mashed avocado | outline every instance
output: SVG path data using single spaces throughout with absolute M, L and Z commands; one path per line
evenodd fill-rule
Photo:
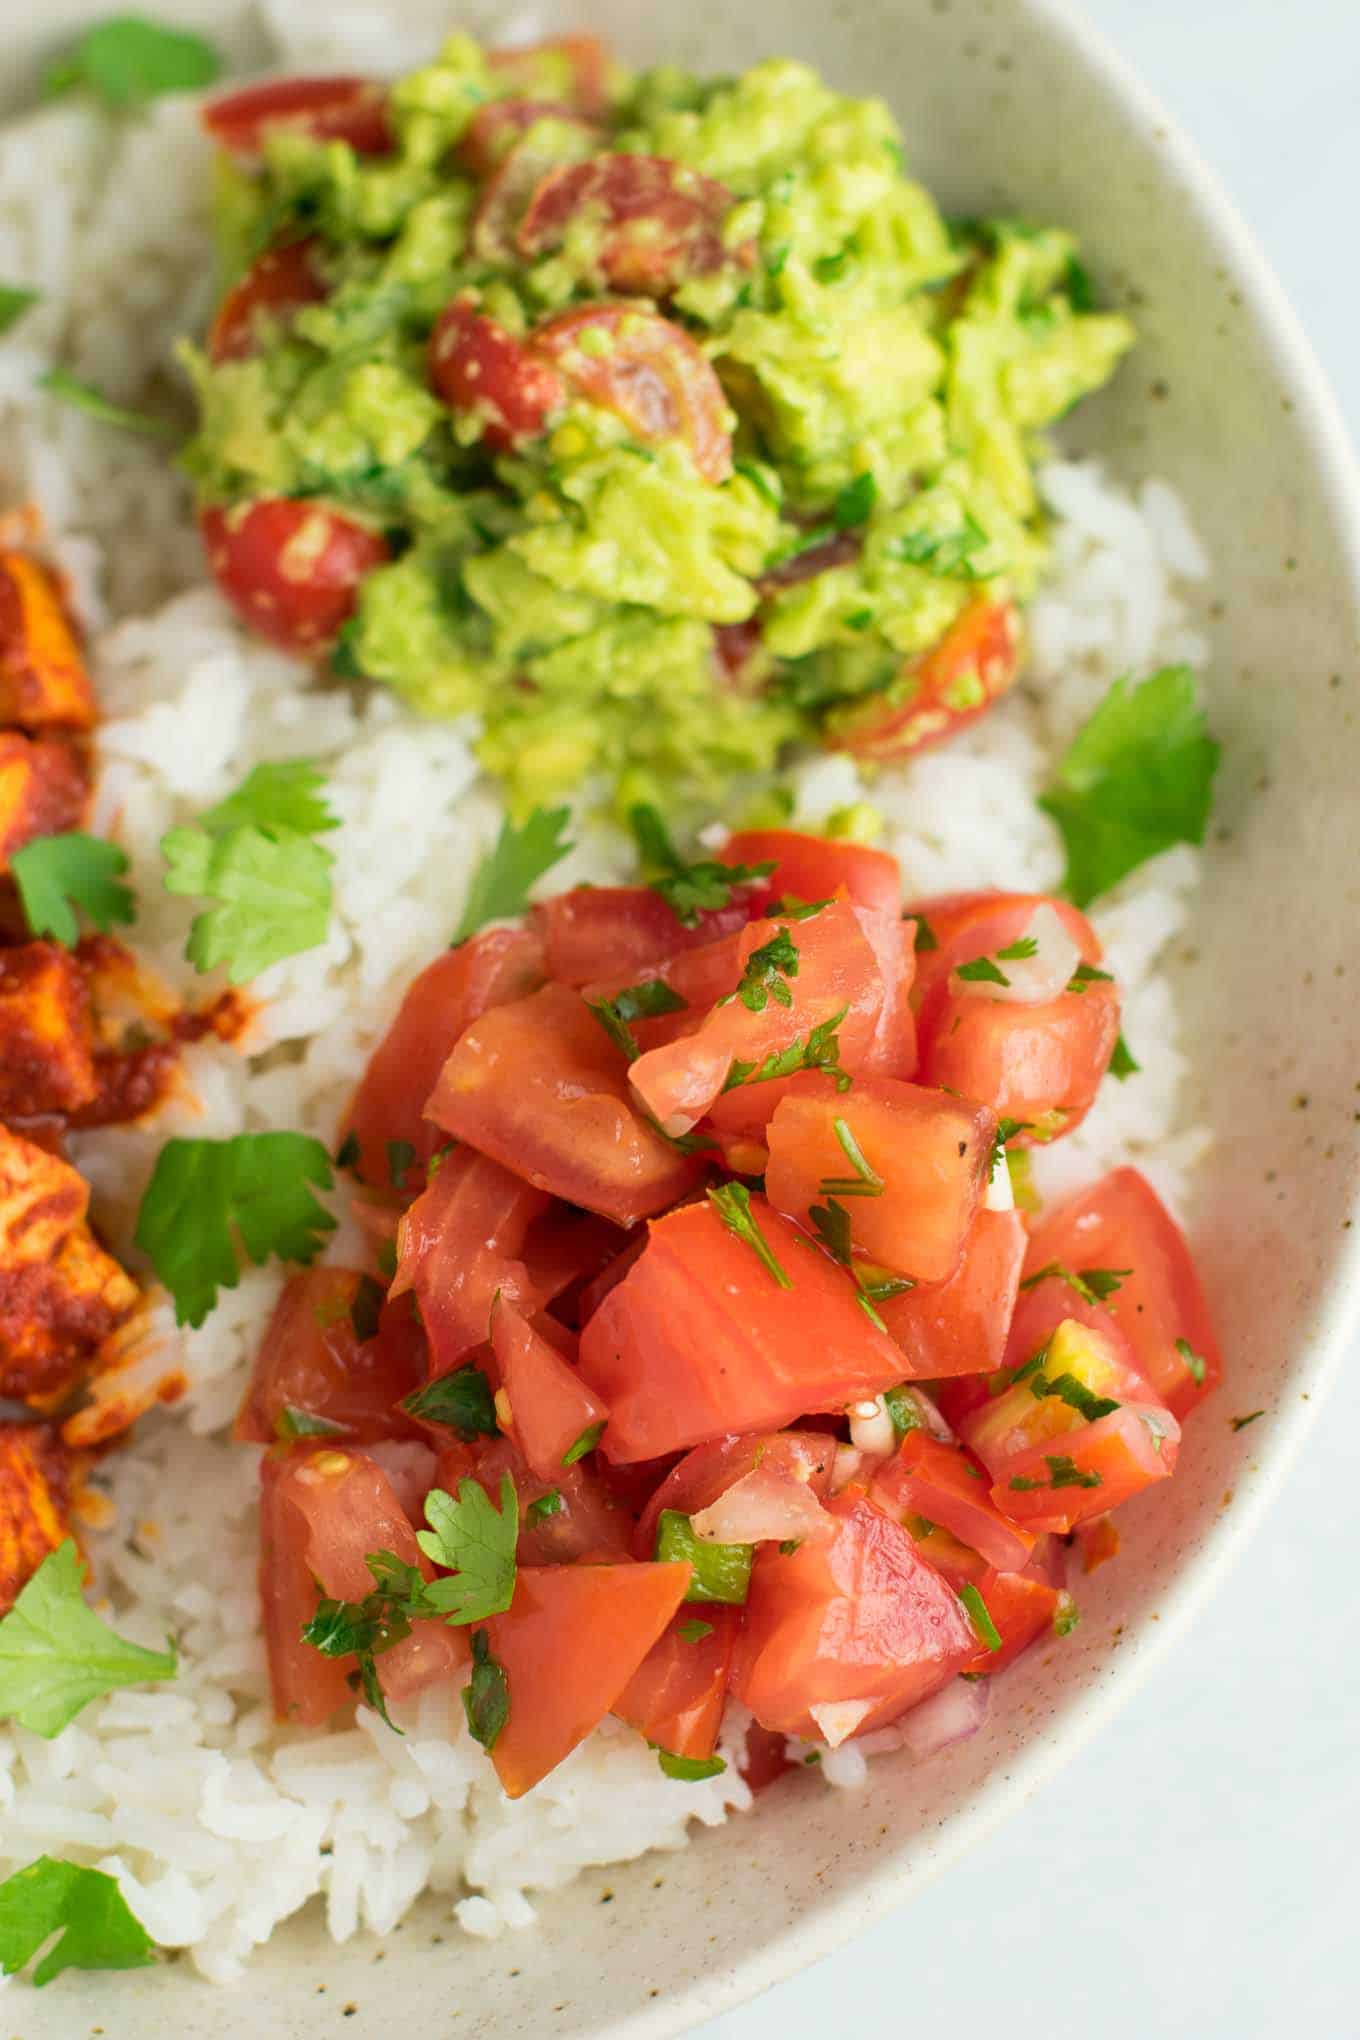
M 738 78 L 706 82 L 672 69 L 583 78 L 558 49 L 508 67 L 457 35 L 434 63 L 391 88 L 389 152 L 371 155 L 289 124 L 265 130 L 257 159 L 221 159 L 218 212 L 224 283 L 239 294 L 265 253 L 305 238 L 317 287 L 298 305 L 260 297 L 245 346 L 187 355 L 201 407 L 189 463 L 205 505 L 310 497 L 384 534 L 391 561 L 368 574 L 333 655 L 338 672 L 386 682 L 423 713 L 478 715 L 483 759 L 522 804 L 591 784 L 624 805 L 664 793 L 704 806 L 892 685 L 983 594 L 1024 602 L 1044 568 L 1043 522 L 1032 476 L 1042 431 L 1108 378 L 1133 336 L 1125 319 L 1096 311 L 1070 235 L 1011 220 L 948 222 L 904 169 L 901 139 L 885 105 L 839 95 L 803 64 L 770 60 Z M 455 303 L 480 324 L 442 380 L 439 337 Z

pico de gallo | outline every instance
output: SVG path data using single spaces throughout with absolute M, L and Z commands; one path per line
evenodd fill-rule
M 1087 918 L 1061 899 L 997 892 L 903 902 L 897 862 L 881 850 L 779 830 L 737 832 L 709 857 L 647 885 L 575 887 L 470 936 L 415 978 L 346 1111 L 337 1146 L 369 1253 L 366 1265 L 309 1267 L 288 1280 L 267 1330 L 236 1430 L 263 1450 L 260 1584 L 277 1714 L 317 1726 L 361 1696 L 384 1714 L 432 1684 L 455 1687 L 507 1795 L 526 1793 L 611 1713 L 636 1728 L 676 1778 L 711 1775 L 728 1697 L 742 1701 L 765 1736 L 834 1746 L 894 1723 L 959 1680 L 983 1681 L 1075 1618 L 1063 1562 L 1074 1538 L 1107 1556 L 1112 1510 L 1173 1476 L 1184 1420 L 1221 1378 L 1221 1355 L 1184 1237 L 1143 1176 L 1122 1167 L 1056 1208 L 1021 1213 L 1013 1191 L 1029 1148 L 1068 1135 L 1090 1108 L 1120 1043 L 1120 995 Z
M 818 742 L 873 762 L 903 757 L 979 717 L 1017 676 L 1021 610 L 1043 570 L 1046 543 L 1034 472 L 1043 430 L 1108 379 L 1134 336 L 1126 318 L 1100 309 L 1071 235 L 1017 220 L 949 221 L 905 170 L 900 132 L 883 102 L 840 94 L 802 63 L 771 59 L 734 78 L 702 80 L 671 66 L 630 74 L 587 35 L 509 52 L 453 36 L 434 63 L 385 87 L 353 76 L 269 81 L 209 102 L 204 126 L 219 152 L 217 225 L 224 290 L 203 347 L 184 350 L 199 400 L 199 431 L 188 455 L 210 569 L 249 626 L 297 656 L 390 685 L 424 713 L 480 716 L 482 761 L 526 805 L 593 780 L 621 806 L 666 795 L 716 812 L 742 776 L 769 772 L 792 742 Z

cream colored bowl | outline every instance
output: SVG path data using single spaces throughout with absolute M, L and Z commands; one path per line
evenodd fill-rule
M 1034 1789 L 1109 1713 L 1189 1620 L 1266 1505 L 1300 1441 L 1346 1331 L 1356 1279 L 1357 1067 L 1357 626 L 1360 621 L 1360 501 L 1341 422 L 1287 305 L 1215 184 L 1134 81 L 1052 0 L 697 0 L 665 10 L 622 0 L 568 8 L 549 0 L 537 12 L 547 28 L 596 26 L 633 59 L 665 55 L 707 71 L 733 70 L 766 53 L 797 53 L 847 89 L 885 94 L 903 121 L 911 162 L 953 210 L 1026 212 L 1075 225 L 1106 288 L 1136 310 L 1143 344 L 1109 396 L 1080 411 L 1075 440 L 1132 475 L 1154 470 L 1180 485 L 1217 561 L 1211 716 L 1226 753 L 1205 885 L 1181 971 L 1196 1072 L 1192 1107 L 1218 1134 L 1201 1179 L 1194 1232 L 1228 1351 L 1230 1389 L 1190 1425 L 1176 1482 L 1149 1507 L 1127 1511 L 1123 1559 L 1083 1584 L 1083 1625 L 1070 1640 L 1024 1658 L 981 1736 L 926 1765 L 880 1759 L 864 1795 L 786 1779 L 748 1817 L 697 1837 L 690 1850 L 595 1874 L 542 1904 L 541 1930 L 487 1944 L 443 1933 L 443 1906 L 416 1912 L 378 1960 L 371 1941 L 333 1949 L 310 1915 L 279 1936 L 234 1991 L 214 1992 L 183 1965 L 122 1976 L 64 1977 L 47 1992 L 8 1994 L 4 2029 L 32 2040 L 161 2033 L 179 2040 L 311 2040 L 312 2035 L 549 2040 L 588 2033 L 651 2040 L 680 2031 L 813 1960 L 896 1905 Z M 20 106 L 40 59 L 71 26 L 111 10 L 110 0 L 45 0 L 5 11 L 7 92 Z M 164 0 L 156 11 L 212 30 L 250 58 L 248 19 L 238 0 Z M 1274 1419 L 1235 1436 L 1229 1409 L 1266 1408 Z M 433 0 L 407 0 L 434 22 Z

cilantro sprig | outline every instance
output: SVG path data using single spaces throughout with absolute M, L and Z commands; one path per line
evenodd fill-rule
M 502 824 L 494 847 L 481 861 L 474 874 L 454 940 L 456 946 L 489 922 L 520 915 L 528 904 L 530 890 L 538 879 L 570 853 L 571 843 L 562 839 L 571 811 L 563 806 L 549 810 L 535 808 L 521 826 L 507 818 Z
M 60 367 L 54 367 L 37 378 L 37 386 L 48 395 L 72 408 L 80 410 L 101 422 L 145 436 L 165 438 L 174 436 L 175 428 L 168 420 L 133 410 L 117 403 L 100 390 Z
M 658 977 L 624 989 L 610 998 L 586 1002 L 588 1008 L 612 1041 L 630 1061 L 636 1060 L 640 1050 L 631 1023 L 640 1019 L 653 1018 L 683 1010 L 688 1002 Z
M 1113 1296 L 1133 1271 L 1129 1269 L 1090 1268 L 1076 1272 L 1058 1261 L 1051 1261 L 1022 1280 L 1019 1290 L 1026 1292 L 1051 1279 L 1060 1280 L 1087 1304 L 1103 1304 Z
M 835 1196 L 830 1196 L 825 1205 L 810 1205 L 808 1215 L 821 1247 L 850 1274 L 855 1285 L 857 1304 L 877 1330 L 884 1332 L 888 1329 L 876 1307 L 877 1302 L 905 1293 L 913 1286 L 909 1279 L 885 1275 L 871 1281 L 853 1256 L 850 1214 Z
M 59 1935 L 34 1969 L 32 1983 L 41 1988 L 67 1969 L 120 1970 L 146 1966 L 155 1961 L 154 1943 L 128 1907 L 114 1878 L 106 1873 L 44 1855 L 0 1883 L 0 1965 L 7 1977 L 22 1969 L 54 1935 Z
M 645 869 L 654 874 L 648 881 L 651 890 L 665 901 L 683 927 L 696 927 L 701 913 L 727 907 L 734 889 L 767 877 L 774 871 L 774 864 L 730 865 L 709 858 L 687 863 L 676 850 L 658 810 L 647 804 L 636 804 L 630 811 L 629 820 Z
M 771 998 L 786 1009 L 792 1006 L 792 994 L 787 981 L 797 977 L 799 970 L 799 952 L 788 927 L 780 927 L 769 940 L 752 951 L 745 964 L 741 978 L 735 990 L 719 1002 L 722 1006 L 738 1000 L 751 1012 L 757 1014 L 764 1012 Z
M 201 36 L 133 15 L 117 15 L 94 24 L 72 45 L 67 54 L 49 67 L 43 79 L 43 94 L 50 99 L 79 88 L 89 91 L 111 109 L 131 110 L 160 95 L 200 90 L 213 82 L 221 72 L 221 59 L 215 47 Z
M 220 1289 L 235 1287 L 239 1280 L 239 1247 L 257 1266 L 272 1258 L 305 1264 L 313 1260 L 337 1221 L 314 1196 L 312 1186 L 329 1190 L 334 1182 L 331 1159 L 321 1142 L 296 1132 L 242 1134 L 226 1140 L 174 1138 L 162 1148 L 139 1209 L 135 1239 L 175 1301 L 177 1323 L 198 1326 L 214 1306 Z
M 81 831 L 34 838 L 12 853 L 10 865 L 28 926 L 34 937 L 50 936 L 64 946 L 73 949 L 80 937 L 77 909 L 101 932 L 135 921 L 136 909 L 133 891 L 119 881 L 130 865 L 126 853 L 116 845 Z
M 1179 843 L 1201 844 L 1207 824 L 1221 747 L 1209 736 L 1193 673 L 1183 665 L 1163 668 L 1137 685 L 1128 677 L 1115 682 L 1061 760 L 1055 782 L 1038 803 L 1059 825 L 1067 856 L 1064 889 L 1079 907 L 1086 905 L 1148 859 Z
M 733 1059 L 722 1089 L 725 1093 L 743 1084 L 770 1081 L 806 1070 L 820 1071 L 832 1077 L 837 1091 L 843 1093 L 851 1087 L 852 1077 L 840 1065 L 839 1027 L 846 1017 L 847 1009 L 842 1010 L 808 1032 L 807 1037 L 798 1036 L 782 1050 L 773 1051 L 760 1063 Z
M 25 313 L 41 300 L 42 293 L 30 287 L 0 283 L 0 334 L 5 333 L 21 319 Z
M 82 1570 L 73 1540 L 67 1539 L 43 1560 L 0 1623 L 0 1714 L 51 1740 L 91 1701 L 127 1686 L 173 1678 L 179 1666 L 174 1648 L 159 1653 L 118 1637 L 85 1603 Z
M 752 1211 L 750 1191 L 743 1185 L 732 1182 L 708 1190 L 710 1203 L 728 1231 L 749 1246 L 780 1288 L 787 1290 L 793 1288 L 793 1281 L 766 1240 Z
M 877 1197 L 884 1193 L 886 1185 L 884 1180 L 866 1159 L 852 1130 L 844 1117 L 837 1117 L 833 1122 L 833 1131 L 854 1172 L 850 1177 L 829 1177 L 822 1180 L 819 1187 L 822 1195 L 828 1197 L 863 1196 Z

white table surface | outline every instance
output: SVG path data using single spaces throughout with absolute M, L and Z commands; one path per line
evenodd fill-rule
M 702 2040 L 826 2040 L 854 2016 L 856 2033 L 1020 2040 L 1360 2040 L 1360 1988 L 1355 1973 L 1360 1817 L 1360 1652 L 1353 1549 L 1360 1468 L 1348 1419 L 1360 1409 L 1360 1373 L 1341 1383 L 1279 1505 L 1198 1624 L 1106 1731 L 1009 1823 L 878 1929 L 754 2003 L 701 2028 Z M 1084 0 L 1090 15 L 1139 70 L 1218 171 L 1284 280 L 1360 437 L 1360 275 L 1353 214 L 1360 181 L 1360 0 Z

